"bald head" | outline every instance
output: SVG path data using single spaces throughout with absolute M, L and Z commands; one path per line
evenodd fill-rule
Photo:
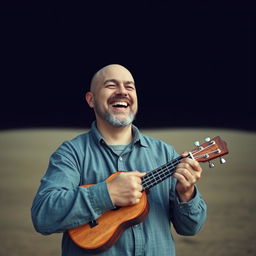
M 90 91 L 85 94 L 85 98 L 89 106 L 94 109 L 96 116 L 97 125 L 102 125 L 109 124 L 114 127 L 119 127 L 130 126 L 134 119 L 137 112 L 138 107 L 137 96 L 134 80 L 130 72 L 124 67 L 120 65 L 116 64 L 112 64 L 102 68 L 93 76 L 90 87 Z
M 94 94 L 97 89 L 97 87 L 101 84 L 105 84 L 103 83 L 107 80 L 113 79 L 120 80 L 126 79 L 124 80 L 134 83 L 134 80 L 132 75 L 129 70 L 124 67 L 124 66 L 117 64 L 111 64 L 104 67 L 94 74 L 94 75 L 91 81 L 90 87 L 90 91 Z

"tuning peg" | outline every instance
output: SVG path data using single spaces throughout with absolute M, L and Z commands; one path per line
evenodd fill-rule
M 209 166 L 210 168 L 214 168 L 215 167 L 214 163 L 209 161 Z
M 226 162 L 226 160 L 222 157 L 220 157 L 220 162 L 221 164 L 225 164 Z
M 211 140 L 210 137 L 206 137 L 204 140 L 206 141 L 204 142 L 209 142 Z
M 200 142 L 199 141 L 195 141 L 194 144 L 196 146 L 200 146 Z

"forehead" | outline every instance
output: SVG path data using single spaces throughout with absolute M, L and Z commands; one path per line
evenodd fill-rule
M 101 83 L 103 83 L 108 80 L 126 81 L 129 81 L 134 82 L 134 80 L 130 72 L 126 69 L 122 67 L 116 66 L 118 67 L 112 67 L 106 68 L 100 71 L 99 74 L 99 79 Z
M 98 71 L 94 76 L 91 83 L 91 91 L 95 92 L 99 89 L 103 87 L 107 80 L 108 81 L 126 82 L 130 82 L 134 83 L 134 80 L 131 74 L 127 69 L 122 66 L 118 65 L 110 65 L 108 66 L 107 66 Z

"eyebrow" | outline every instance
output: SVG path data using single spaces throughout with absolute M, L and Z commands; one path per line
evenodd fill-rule
M 109 79 L 105 81 L 104 80 L 104 85 L 108 83 L 108 82 L 112 82 L 117 84 L 118 82 L 119 84 L 119 81 L 115 79 Z M 133 84 L 134 86 L 134 82 L 132 81 L 127 81 L 124 83 L 128 84 L 126 83 L 130 84 Z

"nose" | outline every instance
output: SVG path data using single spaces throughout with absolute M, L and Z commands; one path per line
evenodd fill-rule
M 117 94 L 118 94 L 127 96 L 128 94 L 126 87 L 122 84 L 119 86 L 118 85 Z

